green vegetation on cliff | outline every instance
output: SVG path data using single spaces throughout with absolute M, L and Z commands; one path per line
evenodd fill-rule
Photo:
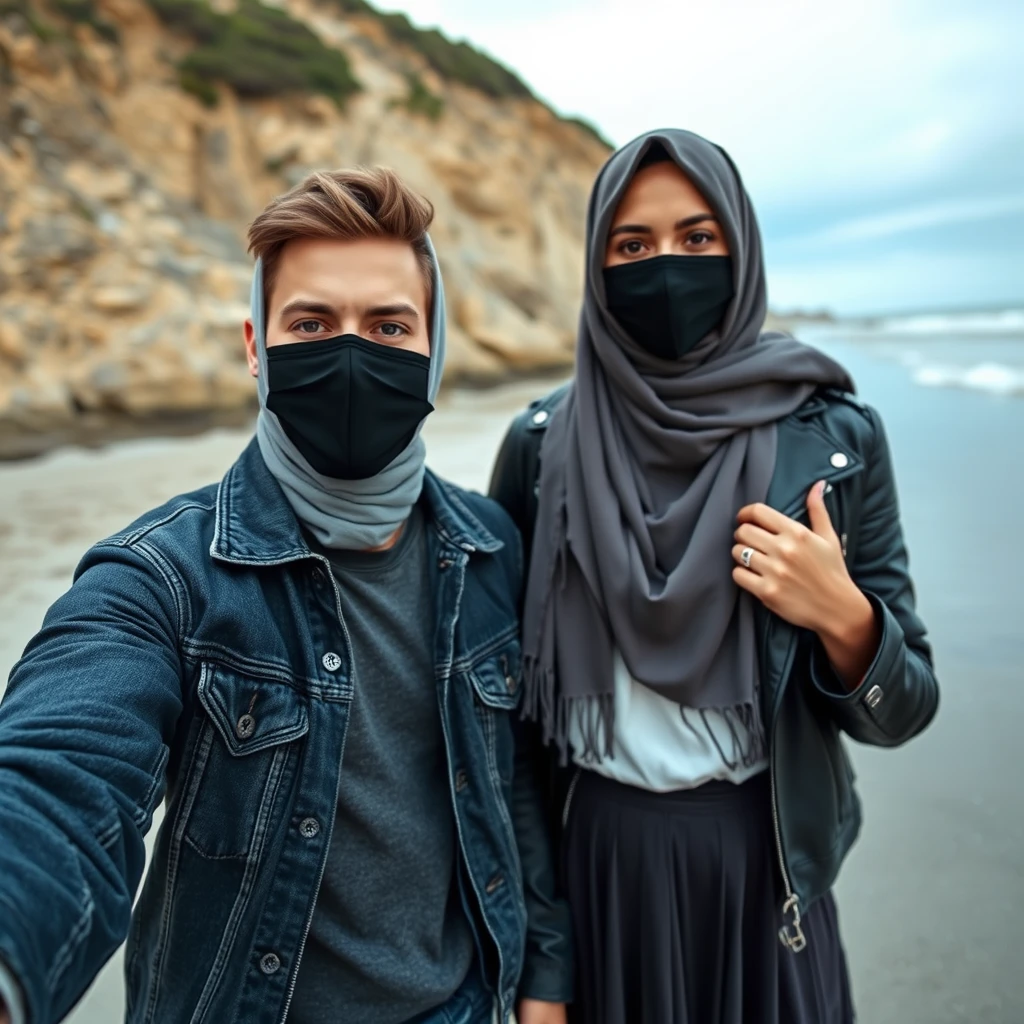
M 217 13 L 203 0 L 150 0 L 152 7 L 165 24 L 192 37 L 198 45 L 180 64 L 181 85 L 209 106 L 217 102 L 216 83 L 229 85 L 241 96 L 263 97 L 301 91 L 315 92 L 329 96 L 341 105 L 361 88 L 343 52 L 325 45 L 312 30 L 283 11 L 265 6 L 257 0 L 241 0 L 235 12 L 225 14 Z

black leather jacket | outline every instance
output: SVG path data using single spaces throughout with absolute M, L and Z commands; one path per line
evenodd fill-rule
M 824 390 L 779 424 L 777 464 L 766 502 L 794 519 L 807 521 L 806 496 L 815 482 L 824 479 L 831 485 L 825 500 L 843 547 L 852 578 L 873 604 L 881 629 L 880 647 L 868 674 L 856 690 L 849 693 L 834 673 L 817 638 L 759 607 L 758 639 L 761 655 L 762 711 L 769 737 L 770 766 L 778 864 L 786 897 L 780 940 L 795 951 L 804 947 L 800 913 L 831 888 L 861 826 L 861 810 L 841 732 L 864 744 L 897 747 L 923 730 L 937 713 L 938 687 L 923 624 L 916 614 L 888 444 L 878 413 L 849 394 Z M 528 407 L 513 423 L 499 453 L 490 490 L 519 526 L 529 553 L 536 511 L 539 457 L 544 430 L 568 389 L 563 387 Z M 549 826 L 557 837 L 571 796 L 571 771 L 558 768 L 550 750 L 534 739 L 534 766 L 548 796 Z M 538 855 L 524 863 L 528 907 L 541 896 L 540 912 L 553 924 L 565 920 L 555 915 L 557 884 L 548 859 Z M 551 929 L 547 946 L 560 954 L 567 946 Z

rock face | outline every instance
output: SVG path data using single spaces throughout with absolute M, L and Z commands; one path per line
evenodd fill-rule
M 243 244 L 246 223 L 270 199 L 313 169 L 368 163 L 391 165 L 436 205 L 434 236 L 445 274 L 450 320 L 448 382 L 488 382 L 511 373 L 564 368 L 571 359 L 582 272 L 581 246 L 587 194 L 608 149 L 591 131 L 558 117 L 528 95 L 502 95 L 439 75 L 437 63 L 391 32 L 388 20 L 355 0 L 325 6 L 298 0 L 273 5 L 314 33 L 323 47 L 342 52 L 362 89 L 342 103 L 301 89 L 274 97 L 220 83 L 183 90 L 183 66 L 197 43 L 159 8 L 143 0 L 0 0 L 0 454 L 53 432 L 73 435 L 78 424 L 250 409 L 256 392 L 244 364 L 240 327 L 247 311 L 250 265 Z M 206 0 L 174 0 L 193 13 Z M 230 12 L 238 5 L 222 0 L 213 9 Z

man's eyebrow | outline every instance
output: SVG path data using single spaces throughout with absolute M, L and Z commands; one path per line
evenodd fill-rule
M 366 310 L 366 315 L 373 317 L 404 316 L 417 319 L 419 318 L 419 312 L 413 305 L 406 303 L 399 302 L 372 307 Z
M 326 317 L 332 317 L 336 315 L 335 309 L 328 304 L 314 300 L 300 298 L 287 303 L 281 310 L 279 316 L 282 320 L 299 313 L 310 314 Z

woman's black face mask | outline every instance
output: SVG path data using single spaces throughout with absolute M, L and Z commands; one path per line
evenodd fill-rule
M 605 268 L 604 277 L 608 309 L 632 340 L 651 354 L 666 360 L 679 360 L 720 324 L 734 295 L 732 259 L 728 256 L 666 255 Z
M 353 334 L 334 338 L 274 346 L 267 350 L 268 378 L 267 408 L 279 418 L 285 433 L 314 470 L 324 476 L 346 480 L 366 479 L 377 475 L 401 454 L 413 439 L 421 423 L 434 408 L 428 400 L 430 359 L 423 355 L 374 343 Z

